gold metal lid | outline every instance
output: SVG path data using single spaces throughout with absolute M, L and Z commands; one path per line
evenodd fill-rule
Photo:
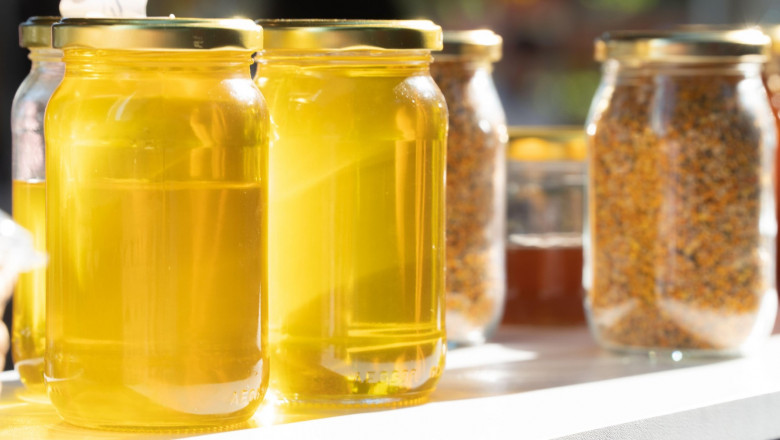
M 355 49 L 420 49 L 439 50 L 442 46 L 442 32 L 441 27 L 428 20 L 341 20 L 319 19 L 261 19 L 256 22 L 264 27 L 265 49 L 294 49 L 301 50 L 324 49 L 334 50 Z
M 34 16 L 19 25 L 19 43 L 21 47 L 28 48 L 52 48 L 52 25 L 60 20 L 60 17 L 50 16 Z
M 490 30 L 486 29 L 479 30 L 449 31 L 443 31 L 443 50 L 436 54 L 437 59 L 442 57 L 446 58 L 451 56 L 456 57 L 472 57 L 486 59 L 494 63 L 502 58 L 502 37 Z
M 746 29 L 720 30 L 715 29 L 663 31 L 621 31 L 604 33 L 595 43 L 595 60 L 600 61 L 611 59 L 631 61 L 687 63 L 718 62 L 766 62 L 770 52 L 770 37 L 756 28 Z
M 53 45 L 57 48 L 128 49 L 139 49 L 154 50 L 161 49 L 184 50 L 258 50 L 262 48 L 263 38 L 262 28 L 249 19 L 205 19 L 183 18 L 66 18 L 53 26 Z

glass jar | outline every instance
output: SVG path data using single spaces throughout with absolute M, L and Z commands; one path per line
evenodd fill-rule
M 32 234 L 16 223 L 4 211 L 0 210 L 0 314 L 4 313 L 7 301 L 11 298 L 14 287 L 20 274 L 41 267 L 45 265 L 45 255 L 35 249 Z M 11 345 L 8 331 L 4 321 L 0 321 L 0 370 L 5 368 L 6 354 Z M 34 400 L 27 398 L 30 393 L 17 389 L 14 395 L 28 400 Z M 35 400 L 41 400 L 46 395 L 34 394 Z M 7 404 L 4 406 L 18 406 L 29 408 L 28 405 Z M 0 382 L 0 393 L 2 393 L 2 382 Z M 5 399 L 10 403 L 12 399 Z
M 12 202 L 13 216 L 16 222 L 31 232 L 36 250 L 45 252 L 45 145 L 43 132 L 44 112 L 51 95 L 63 77 L 62 51 L 51 47 L 51 25 L 58 21 L 59 17 L 32 17 L 19 26 L 20 46 L 30 49 L 31 71 L 16 91 L 11 112 L 12 152 Z M 46 268 L 42 267 L 20 275 L 14 293 L 12 332 L 12 354 L 16 370 L 31 396 L 45 397 L 45 390 L 43 380 L 43 361 L 45 346 L 45 306 Z
M 431 66 L 431 73 L 446 99 L 449 111 L 449 129 L 447 146 L 446 215 L 446 290 L 447 338 L 450 345 L 484 343 L 496 328 L 502 315 L 505 292 L 504 236 L 505 220 L 505 149 L 507 140 L 506 119 L 492 76 L 492 65 L 501 58 L 501 37 L 489 30 L 443 32 L 443 51 L 435 53 L 435 61 Z
M 270 389 L 281 404 L 363 406 L 412 404 L 424 400 L 433 389 L 443 369 L 445 352 L 444 305 L 445 162 L 447 110 L 443 96 L 429 74 L 430 50 L 441 48 L 441 29 L 429 21 L 262 20 L 266 49 L 258 55 L 256 80 L 267 100 L 272 121 L 269 243 L 271 364 Z
M 776 140 L 776 128 L 761 76 L 770 40 L 758 30 L 738 31 L 619 32 L 604 34 L 596 43 L 596 58 L 603 62 L 603 80 L 595 96 L 587 124 L 589 148 L 589 202 L 584 278 L 587 312 L 592 331 L 600 344 L 611 349 L 670 352 L 675 360 L 686 354 L 739 355 L 766 339 L 774 323 L 777 306 L 774 270 L 776 225 L 772 177 Z
M 582 127 L 511 127 L 507 171 L 507 204 L 508 208 L 506 257 L 507 265 L 507 298 L 502 322 L 506 324 L 545 325 L 576 325 L 585 323 L 583 306 L 582 277 L 583 257 L 582 238 L 585 197 L 585 134 Z
M 769 61 L 766 65 L 764 72 L 765 85 L 769 94 L 771 107 L 772 107 L 778 129 L 780 130 L 780 26 L 774 26 L 768 30 L 772 40 L 772 54 Z M 776 155 L 774 172 L 776 176 L 780 176 L 780 155 Z M 780 185 L 777 178 L 775 180 L 775 201 L 780 200 Z M 775 258 L 776 270 L 775 275 L 776 279 L 780 276 L 780 258 Z M 780 203 L 776 203 L 776 215 L 780 220 Z
M 143 429 L 180 429 L 233 424 L 248 420 L 258 406 L 267 385 L 266 228 L 268 113 L 262 96 L 249 75 L 252 53 L 261 46 L 262 29 L 249 20 L 153 19 L 64 19 L 53 28 L 54 46 L 64 50 L 65 77 L 51 99 L 46 115 L 47 165 L 47 235 L 50 263 L 48 272 L 46 378 L 50 399 L 64 420 L 80 426 Z

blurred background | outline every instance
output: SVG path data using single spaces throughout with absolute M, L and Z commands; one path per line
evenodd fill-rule
M 448 29 L 490 28 L 504 37 L 504 58 L 496 65 L 494 76 L 510 125 L 582 125 L 599 79 L 599 67 L 592 59 L 592 40 L 606 30 L 667 28 L 685 24 L 730 24 L 739 25 L 780 23 L 780 0 L 407 0 L 375 0 L 364 2 L 341 0 L 219 0 L 148 0 L 148 15 L 175 15 L 183 17 L 316 18 L 380 18 L 385 19 L 428 18 Z M 58 0 L 3 0 L 6 10 L 0 17 L 0 58 L 2 62 L 0 75 L 0 208 L 7 212 L 11 211 L 11 161 L 10 108 L 15 91 L 29 70 L 27 51 L 18 46 L 17 24 L 34 15 L 58 15 Z M 10 304 L 4 317 L 10 328 Z M 9 357 L 6 368 L 13 368 Z

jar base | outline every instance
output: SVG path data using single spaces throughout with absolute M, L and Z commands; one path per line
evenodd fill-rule
M 477 323 L 470 322 L 468 318 L 457 312 L 447 312 L 447 345 L 448 349 L 452 349 L 460 347 L 475 346 L 485 344 L 495 332 L 498 326 L 503 309 L 499 309 L 497 314 L 493 315 L 489 321 Z
M 305 396 L 297 395 L 289 396 L 276 392 L 272 398 L 276 406 L 284 408 L 302 408 L 323 410 L 360 409 L 372 408 L 383 409 L 396 408 L 419 405 L 428 402 L 432 390 L 406 394 L 397 396 L 356 396 L 352 395 L 344 396 Z M 270 389 L 269 394 L 274 393 Z
M 247 417 L 238 417 L 229 421 L 214 421 L 213 423 L 205 422 L 201 424 L 174 423 L 170 424 L 155 424 L 133 423 L 121 424 L 114 422 L 103 422 L 66 415 L 59 413 L 60 417 L 67 423 L 76 427 L 90 429 L 106 431 L 125 432 L 152 433 L 191 434 L 204 434 L 244 429 L 252 427 L 250 419 L 251 415 Z
M 15 395 L 18 399 L 29 403 L 42 404 L 50 404 L 50 401 L 46 393 L 46 389 L 44 384 L 32 384 L 30 385 L 26 385 L 22 388 L 16 389 Z
M 224 393 L 215 392 L 211 388 L 209 392 L 171 393 L 151 398 L 122 386 L 98 385 L 94 383 L 68 384 L 66 380 L 54 380 L 47 378 L 48 394 L 55 409 L 61 418 L 69 424 L 83 428 L 116 431 L 135 432 L 198 433 L 218 432 L 237 429 L 241 427 L 249 427 L 248 423 L 258 408 L 265 390 L 260 390 L 258 398 L 238 408 L 229 408 L 222 404 Z M 216 403 L 220 406 L 206 406 L 210 403 Z M 163 387 L 158 385 L 154 388 L 158 391 Z M 183 401 L 190 405 L 185 409 Z

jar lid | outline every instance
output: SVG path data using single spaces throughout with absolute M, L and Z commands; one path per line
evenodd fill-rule
M 262 48 L 263 31 L 261 27 L 247 19 L 204 19 L 182 18 L 66 18 L 53 26 L 53 45 L 57 48 L 129 49 L 164 50 L 230 50 L 258 50 Z
M 19 43 L 21 47 L 28 48 L 52 48 L 52 25 L 60 20 L 60 17 L 50 16 L 34 16 L 19 25 Z
M 500 60 L 502 56 L 502 37 L 490 30 L 486 29 L 481 29 L 477 30 L 453 31 L 443 31 L 443 47 L 442 51 L 437 53 L 437 58 L 454 56 L 455 57 L 466 57 L 483 58 L 493 62 Z
M 301 50 L 324 49 L 334 50 L 355 49 L 420 49 L 439 50 L 442 46 L 442 28 L 429 20 L 341 20 L 319 19 L 261 19 L 256 22 L 263 26 L 265 34 L 265 49 L 297 49 Z
M 607 32 L 595 41 L 595 60 L 600 61 L 611 59 L 627 61 L 674 62 L 685 63 L 720 62 L 767 62 L 770 51 L 770 37 L 757 29 L 752 29 L 676 31 L 625 31 Z

